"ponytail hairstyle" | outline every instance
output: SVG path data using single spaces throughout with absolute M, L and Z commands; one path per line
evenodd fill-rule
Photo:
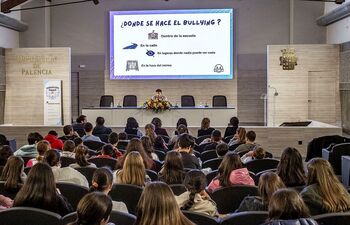
M 17 156 L 10 156 L 7 161 L 2 173 L 1 178 L 2 181 L 5 181 L 4 188 L 5 186 L 5 190 L 12 191 L 19 190 L 23 183 L 21 176 L 22 173 L 24 168 L 24 162 L 22 158 Z
M 42 140 L 38 142 L 36 147 L 38 152 L 38 156 L 36 158 L 37 161 L 40 162 L 43 160 L 45 152 L 49 150 L 51 147 L 50 143 L 49 142 L 45 140 Z
M 94 172 L 92 180 L 92 184 L 89 190 L 89 192 L 94 192 L 96 191 L 103 192 L 108 189 L 111 188 L 113 181 L 113 176 L 112 172 L 109 168 L 103 167 L 101 168 L 99 168 Z
M 181 207 L 181 210 L 189 210 L 194 204 L 195 195 L 198 194 L 204 190 L 206 189 L 207 183 L 205 174 L 202 171 L 198 170 L 190 170 L 186 175 L 184 180 L 184 184 L 186 187 L 186 188 L 190 193 L 188 201 Z
M 76 146 L 75 153 L 75 157 L 77 164 L 81 167 L 85 167 L 90 165 L 91 164 L 87 161 L 86 156 L 88 154 L 88 150 L 86 146 L 82 145 L 77 147 Z
M 60 155 L 58 151 L 53 149 L 46 151 L 44 155 L 44 159 L 43 161 L 47 163 L 50 167 L 57 166 L 60 164 Z

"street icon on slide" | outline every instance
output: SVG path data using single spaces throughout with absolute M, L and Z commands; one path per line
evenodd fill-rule
M 123 48 L 124 49 L 136 49 L 138 45 L 136 43 L 132 43 L 132 44 Z

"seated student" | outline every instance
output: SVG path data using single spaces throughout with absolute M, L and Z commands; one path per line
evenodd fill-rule
M 275 192 L 280 189 L 285 188 L 285 186 L 283 182 L 277 174 L 272 172 L 266 172 L 261 175 L 259 179 L 258 190 L 259 188 L 259 196 L 248 196 L 244 198 L 236 212 L 251 211 L 268 211 L 268 206 L 270 199 L 274 192 Z
M 164 164 L 160 172 L 159 173 L 159 180 L 164 182 L 170 185 L 173 184 L 182 184 L 185 176 L 184 167 L 182 162 L 181 155 L 180 153 L 174 150 L 167 152 L 165 159 Z
M 75 144 L 75 147 L 83 146 L 83 140 L 79 137 L 78 137 L 73 140 Z
M 302 190 L 301 195 L 304 201 L 308 207 L 311 213 L 311 215 L 315 215 L 327 213 L 345 212 L 350 211 L 350 195 L 339 180 L 335 174 L 332 167 L 328 161 L 324 159 L 320 158 L 312 158 L 307 164 L 307 186 Z
M 246 129 L 242 127 L 238 127 L 240 128 L 237 128 L 236 133 L 233 137 L 229 142 L 228 144 L 232 150 L 235 150 L 239 145 L 247 143 L 246 142 Z
M 52 212 L 57 213 L 63 216 L 69 213 L 73 212 L 73 208 L 65 198 L 60 194 L 56 188 L 56 185 L 53 173 L 49 165 L 42 163 L 38 163 L 32 167 L 28 175 L 28 177 L 22 188 L 20 190 L 15 197 L 13 207 L 33 207 L 47 210 Z
M 13 153 L 11 147 L 7 145 L 4 145 L 0 146 L 0 166 L 5 166 L 6 163 L 9 157 L 13 155 Z
M 82 137 L 86 134 L 85 133 L 84 125 L 87 121 L 87 117 L 85 115 L 81 115 L 76 119 L 76 123 L 73 124 L 72 127 L 73 125 L 73 130 L 77 132 L 81 138 Z
M 167 129 L 162 128 L 162 121 L 157 117 L 155 117 L 153 118 L 151 123 L 155 126 L 155 133 L 158 135 L 169 136 L 166 130 Z
M 92 181 L 92 185 L 89 190 L 89 192 L 103 192 L 107 197 L 109 193 L 112 189 L 113 183 L 113 175 L 112 171 L 108 168 L 103 167 L 96 170 L 93 175 Z M 128 210 L 124 202 L 112 201 L 113 205 L 113 210 L 123 212 L 128 214 Z
M 119 149 L 125 150 L 129 142 L 127 133 L 123 132 L 122 132 L 118 134 L 118 142 L 116 147 Z
M 221 143 L 217 145 L 216 148 L 216 153 L 218 157 L 219 158 L 223 158 L 227 153 L 229 149 L 229 146 L 225 143 Z
M 46 162 L 51 168 L 56 182 L 65 182 L 72 183 L 83 186 L 88 187 L 89 187 L 88 181 L 87 181 L 86 177 L 76 170 L 71 167 L 68 167 L 60 168 L 60 155 L 58 151 L 54 150 L 49 150 L 45 152 L 44 157 L 44 162 Z
M 52 130 L 50 131 L 49 131 L 48 135 L 45 136 L 44 139 L 45 140 L 49 142 L 51 146 L 51 148 L 59 150 L 62 150 L 63 146 L 63 142 L 59 139 L 58 140 L 58 135 L 56 131 Z
M 4 188 L 5 191 L 12 194 L 13 192 L 14 196 L 20 189 L 24 183 L 24 182 L 26 178 L 26 174 L 23 172 L 24 168 L 24 162 L 22 158 L 17 156 L 10 156 L 4 168 L 3 169 L 1 176 L 1 181 L 5 181 Z
M 108 137 L 108 142 L 112 145 L 114 152 L 115 157 L 121 157 L 123 154 L 119 151 L 117 147 L 119 139 L 118 136 L 119 135 L 115 132 L 111 132 Z
M 154 147 L 155 150 L 160 150 L 165 152 L 168 151 L 168 147 L 165 142 L 163 138 L 161 136 L 157 136 L 155 140 Z
M 73 126 L 71 125 L 65 125 L 63 128 L 64 136 L 58 138 L 64 142 L 68 140 L 72 140 L 72 142 L 75 138 L 79 137 L 79 134 L 73 130 Z
M 71 158 L 75 158 L 75 154 L 74 152 L 75 148 L 75 144 L 74 141 L 70 140 L 66 140 L 64 143 L 63 147 L 63 151 L 61 153 L 60 151 L 61 155 L 61 156 Z
M 244 163 L 246 163 L 253 160 L 258 159 L 264 159 L 265 157 L 265 151 L 262 147 L 258 146 L 256 146 L 253 151 L 250 151 L 245 154 L 241 157 L 241 161 Z
M 177 134 L 174 135 L 174 137 L 173 135 L 169 141 L 168 145 L 174 145 L 178 140 L 179 136 L 182 136 L 180 135 L 187 133 L 188 135 L 188 130 L 186 126 L 182 124 L 180 124 L 177 128 Z
M 154 153 L 154 149 L 150 139 L 148 136 L 143 136 L 141 139 L 141 141 L 145 151 L 149 158 L 152 158 L 154 160 L 159 160 L 159 159 L 156 153 Z
M 194 140 L 189 134 L 185 133 L 179 136 L 178 143 L 177 141 L 179 148 L 175 151 L 177 151 L 181 154 L 181 158 L 183 163 L 184 168 L 199 169 L 200 169 L 200 164 L 198 158 L 191 152 L 193 152 L 193 148 L 195 144 Z
M 310 218 L 309 212 L 305 204 L 299 195 L 295 190 L 291 189 L 280 189 L 273 194 L 270 200 L 268 208 L 269 212 L 269 221 L 262 225 L 297 225 L 316 225 L 318 224 L 314 219 Z
M 187 122 L 185 118 L 179 118 L 176 126 L 177 129 L 173 132 L 172 136 L 180 134 L 179 133 L 179 132 L 178 130 L 180 125 L 184 125 L 186 127 L 186 132 L 189 133 L 188 129 L 187 128 L 188 127 Z
M 226 137 L 231 136 L 236 134 L 236 130 L 238 129 L 239 123 L 239 119 L 236 117 L 232 117 L 230 120 L 230 124 L 229 122 L 228 126 L 225 130 L 224 137 Z
M 211 135 L 211 138 L 209 139 L 204 140 L 201 144 L 202 144 L 210 142 L 211 143 L 205 146 L 203 151 L 212 150 L 216 149 L 216 146 L 221 143 L 225 143 L 222 141 L 221 132 L 218 130 L 214 130 Z
M 253 131 L 248 131 L 246 134 L 246 138 L 245 143 L 238 146 L 234 151 L 234 152 L 238 154 L 238 153 L 243 152 L 247 152 L 252 150 L 257 146 L 255 142 L 256 137 L 256 133 Z
M 102 135 L 107 135 L 111 133 L 112 132 L 111 128 L 104 126 L 105 120 L 103 117 L 97 117 L 96 120 L 96 125 L 93 130 L 92 133 L 94 135 L 100 137 Z
M 277 167 L 277 173 L 283 181 L 287 187 L 303 186 L 306 182 L 306 177 L 304 169 L 302 157 L 298 150 L 294 148 L 288 147 L 282 153 L 280 161 Z
M 93 125 L 90 123 L 88 122 L 84 124 L 84 129 L 86 134 L 82 137 L 83 142 L 86 141 L 94 141 L 101 142 L 101 139 L 98 137 L 93 135 L 92 133 Z
M 89 167 L 96 168 L 96 165 L 93 163 L 87 161 L 88 150 L 87 147 L 82 145 L 83 146 L 78 146 L 75 151 L 76 151 L 75 154 L 76 163 L 72 164 L 70 164 L 70 167 L 74 168 Z
M 181 210 L 187 210 L 200 213 L 206 214 L 210 216 L 217 216 L 217 209 L 216 204 L 210 197 L 207 193 L 205 189 L 207 184 L 206 177 L 202 171 L 198 170 L 192 170 L 187 172 L 184 180 L 184 184 L 186 187 L 187 191 L 180 195 L 175 197 L 178 204 Z
M 39 141 L 43 140 L 43 138 L 38 132 L 28 133 L 27 139 L 28 145 L 25 145 L 21 147 L 16 151 L 14 153 L 15 156 L 30 157 L 37 157 L 38 153 L 37 150 L 36 145 Z
M 198 132 L 197 137 L 209 135 L 213 134 L 212 133 L 215 129 L 211 127 L 210 126 L 210 119 L 208 118 L 203 118 L 201 124 L 201 129 L 198 130 Z
M 225 156 L 218 169 L 218 174 L 211 182 L 208 186 L 208 191 L 212 192 L 217 189 L 223 187 L 228 187 L 234 185 L 255 185 L 254 181 L 250 176 L 248 171 L 247 168 L 244 168 L 239 156 L 239 155 L 232 152 L 228 152 Z
M 0 134 L 0 146 L 7 145 L 9 145 L 9 143 L 6 136 L 2 134 Z
M 162 182 L 153 182 L 146 185 L 146 186 L 141 196 L 137 206 L 137 217 L 135 225 L 194 225 L 190 220 L 185 217 L 181 211 L 176 203 L 175 197 L 172 191 L 168 185 Z
M 155 142 L 155 140 L 157 136 L 155 132 L 155 126 L 152 124 L 147 124 L 145 127 L 145 136 L 148 136 L 151 142 L 152 147 L 153 146 Z
M 111 144 L 107 144 L 102 147 L 100 155 L 94 156 L 91 158 L 104 158 L 113 159 L 114 157 L 114 149 L 112 145 Z
M 129 135 L 135 135 L 139 137 L 142 137 L 143 135 L 144 134 L 140 131 L 138 122 L 136 120 L 134 117 L 130 117 L 127 119 L 127 123 L 125 128 L 124 131 L 126 133 Z
M 108 225 L 109 220 L 113 205 L 110 197 L 100 192 L 93 192 L 85 195 L 79 202 L 77 209 L 77 220 L 74 222 L 67 225 Z
M 37 146 L 38 156 L 36 158 L 30 159 L 27 163 L 26 167 L 31 167 L 35 165 L 37 163 L 42 161 L 44 157 L 45 152 L 51 149 L 50 143 L 48 141 L 44 140 L 37 142 Z
M 130 184 L 140 186 L 142 187 L 145 186 L 145 183 L 150 181 L 149 177 L 146 174 L 144 163 L 140 153 L 135 151 L 132 151 L 127 155 L 122 169 L 115 172 L 115 183 L 126 184 Z

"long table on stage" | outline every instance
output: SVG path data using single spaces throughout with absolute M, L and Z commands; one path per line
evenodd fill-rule
M 110 108 L 93 107 L 89 108 L 82 108 L 82 114 L 87 116 L 89 121 L 93 121 L 99 116 L 105 117 L 105 124 L 109 126 L 117 126 L 124 127 L 126 123 L 128 117 L 134 117 L 138 122 L 140 127 L 142 127 L 151 122 L 152 118 L 157 117 L 161 119 L 164 127 L 175 127 L 179 118 L 186 118 L 189 127 L 194 126 L 198 127 L 201 123 L 201 120 L 205 117 L 210 118 L 211 122 L 211 126 L 216 127 L 226 127 L 229 122 L 230 118 L 237 115 L 237 110 L 233 107 L 222 107 L 218 108 L 200 107 L 184 107 L 172 108 L 170 111 L 168 110 L 162 112 L 156 113 L 150 110 L 147 110 L 143 108 L 116 107 Z

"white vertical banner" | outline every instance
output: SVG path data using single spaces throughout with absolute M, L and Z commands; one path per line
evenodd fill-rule
M 44 80 L 44 125 L 62 125 L 62 80 Z

